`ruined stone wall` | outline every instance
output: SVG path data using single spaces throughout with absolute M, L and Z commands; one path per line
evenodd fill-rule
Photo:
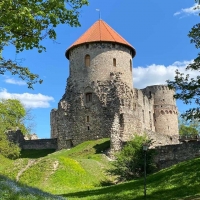
M 57 140 L 56 138 L 52 139 L 39 139 L 29 140 L 25 140 L 24 137 L 23 132 L 22 134 L 21 130 L 16 130 L 18 131 L 10 130 L 12 131 L 7 131 L 6 133 L 9 141 L 19 145 L 20 148 L 23 149 L 55 149 L 56 151 L 57 147 Z M 71 146 L 71 141 L 66 141 L 67 146 L 70 148 Z
M 44 139 L 30 140 L 26 140 L 23 142 L 22 149 L 33 149 L 37 150 L 42 149 L 57 149 L 57 139 L 55 138 L 53 139 Z
M 72 141 L 72 145 L 76 145 L 84 141 L 93 140 L 100 138 L 111 137 L 111 147 L 115 150 L 120 149 L 122 143 L 132 139 L 135 134 L 143 134 L 144 130 L 148 130 L 166 135 L 171 134 L 171 136 L 178 134 L 177 108 L 173 96 L 173 91 L 169 90 L 166 86 L 150 86 L 142 90 L 133 89 L 132 74 L 132 56 L 130 48 L 121 44 L 105 42 L 93 42 L 95 43 L 83 44 L 70 49 L 69 55 L 70 65 L 70 75 L 67 82 L 65 93 L 59 103 L 57 110 L 53 109 L 51 113 L 51 138 L 58 138 L 58 149 L 66 148 L 66 141 L 70 139 Z M 89 63 L 86 64 L 85 55 L 90 56 Z M 89 102 L 87 95 L 90 95 Z M 115 64 L 113 59 L 116 59 Z
M 184 143 L 176 145 L 172 145 L 160 146 L 155 148 L 156 152 L 155 161 L 158 167 L 158 169 L 161 169 L 169 167 L 180 162 L 181 162 L 195 158 L 199 157 L 200 159 L 200 141 L 195 141 L 197 142 L 192 142 Z
M 132 88 L 129 88 L 126 84 L 121 81 L 121 73 L 110 72 L 110 81 L 94 81 L 85 88 L 75 87 L 76 82 L 69 78 L 68 81 L 66 92 L 59 104 L 57 112 L 57 125 L 59 133 L 58 138 L 59 148 L 65 148 L 65 140 L 71 138 L 74 146 L 84 141 L 90 140 L 94 140 L 100 138 L 110 137 L 113 132 L 118 132 L 120 138 L 131 137 L 127 134 L 134 133 L 135 127 L 134 124 L 138 121 L 134 119 L 135 114 L 133 113 L 135 106 L 133 95 L 134 95 Z M 92 102 L 87 102 L 85 97 L 88 92 L 92 93 Z M 116 115 L 119 122 L 117 130 L 114 130 L 115 125 L 116 121 Z
M 6 132 L 7 137 L 9 141 L 19 145 L 20 148 L 22 148 L 24 141 L 24 136 L 22 132 L 20 131 L 22 130 L 15 130 L 17 131 L 13 130 L 10 130 Z
M 142 90 L 135 89 L 137 92 L 138 109 L 138 111 L 142 125 L 143 131 L 144 129 L 148 129 L 154 131 L 155 131 L 154 120 L 153 122 L 154 105 L 154 100 L 151 98 L 147 98 L 149 97 L 145 95 Z
M 58 137 L 58 133 L 57 120 L 57 113 L 58 115 L 57 109 L 52 109 L 50 115 L 50 119 L 51 133 L 51 138 L 57 138 Z

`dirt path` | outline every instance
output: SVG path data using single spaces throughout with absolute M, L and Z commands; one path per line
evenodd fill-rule
M 18 173 L 16 177 L 16 181 L 19 181 L 20 176 L 28 169 L 37 162 L 39 162 L 39 160 L 31 159 L 28 161 L 28 163 L 25 168 L 22 168 Z

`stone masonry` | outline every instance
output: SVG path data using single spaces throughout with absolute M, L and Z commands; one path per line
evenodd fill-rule
M 51 138 L 57 138 L 58 144 L 58 149 L 68 148 L 68 141 L 71 140 L 71 146 L 79 144 L 84 141 L 108 137 L 111 139 L 111 153 L 121 149 L 122 143 L 132 139 L 135 134 L 146 134 L 155 141 L 154 145 L 178 144 L 178 113 L 175 100 L 173 98 L 174 91 L 169 89 L 164 85 L 159 85 L 149 86 L 140 90 L 133 87 L 132 60 L 135 54 L 134 48 L 124 42 L 121 42 L 121 38 L 112 30 L 107 27 L 112 34 L 112 38 L 120 38 L 113 41 L 93 40 L 85 42 L 80 42 L 81 38 L 73 45 L 66 51 L 66 55 L 69 60 L 69 70 L 70 74 L 67 80 L 67 85 L 63 96 L 58 104 L 58 109 L 51 110 Z M 97 34 L 99 30 L 102 38 L 105 33 L 101 32 L 101 27 L 105 26 L 101 20 L 95 23 L 99 23 L 100 30 L 99 29 L 90 33 L 87 32 L 81 37 L 84 38 L 88 35 Z

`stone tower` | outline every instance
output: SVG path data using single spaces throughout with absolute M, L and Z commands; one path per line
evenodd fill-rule
M 142 90 L 133 89 L 132 64 L 132 59 L 136 53 L 135 49 L 121 36 L 102 20 L 98 20 L 75 42 L 66 50 L 66 56 L 69 61 L 70 74 L 67 83 L 65 93 L 59 103 L 58 108 L 51 111 L 51 138 L 58 138 L 58 148 L 69 148 L 69 140 L 71 146 L 76 145 L 87 140 L 94 140 L 100 138 L 111 137 L 111 149 L 115 151 L 119 150 L 123 142 L 129 140 L 137 133 L 142 134 L 146 129 L 156 134 L 154 131 L 156 131 L 166 136 L 173 135 L 178 133 L 176 128 L 174 129 L 178 125 L 176 120 L 172 120 L 171 115 L 177 118 L 176 114 L 177 110 L 173 98 L 173 91 L 167 90 L 167 86 L 150 86 Z M 159 109 L 157 105 L 163 106 L 163 109 Z M 162 115 L 162 111 L 166 113 L 166 115 Z M 166 100 L 160 101 L 161 97 Z
M 178 132 L 178 125 L 177 127 L 178 121 L 177 115 L 178 113 L 175 99 L 173 98 L 174 92 L 174 91 L 169 89 L 167 86 L 163 85 L 156 85 L 154 86 L 149 86 L 144 89 L 143 90 L 144 94 L 148 96 L 149 98 L 153 98 L 154 102 L 154 115 L 153 115 L 155 127 L 155 132 L 162 133 L 166 135 L 176 135 Z

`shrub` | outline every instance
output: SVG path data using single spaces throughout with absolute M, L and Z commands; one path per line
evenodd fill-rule
M 117 175 L 118 181 L 125 181 L 134 179 L 138 178 L 142 176 L 144 172 L 144 157 L 143 144 L 146 143 L 150 143 L 152 142 L 146 138 L 148 137 L 135 135 L 134 139 L 131 141 L 127 142 L 127 143 L 120 152 L 116 154 L 116 159 L 112 164 L 112 168 L 108 170 L 108 173 L 113 175 Z M 147 173 L 151 173 L 151 172 L 155 171 L 156 168 L 154 162 L 153 164 L 153 159 L 154 151 L 152 150 L 147 152 L 147 163 L 146 167 Z
M 10 159 L 15 159 L 19 157 L 20 155 L 20 149 L 18 145 L 13 143 L 8 140 L 6 135 L 5 132 L 6 131 L 5 126 L 4 128 L 2 124 L 0 127 L 0 154 L 1 154 L 5 157 L 9 158 Z

